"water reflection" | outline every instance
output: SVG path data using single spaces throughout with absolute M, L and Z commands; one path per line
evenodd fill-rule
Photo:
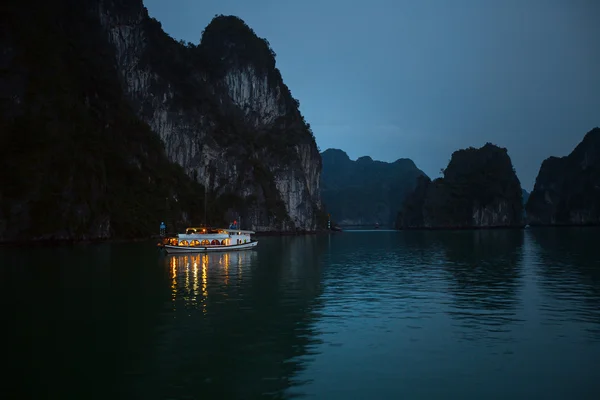
M 223 286 L 237 285 L 244 275 L 248 278 L 251 274 L 251 270 L 243 271 L 244 266 L 250 267 L 257 259 L 257 252 L 251 251 L 246 251 L 219 253 L 211 253 L 184 255 L 168 255 L 165 259 L 169 266 L 171 286 L 171 297 L 174 312 L 177 308 L 177 304 L 181 303 L 186 309 L 201 309 L 205 314 L 209 294 L 208 289 L 209 274 L 212 279 L 220 280 Z
M 452 295 L 453 303 L 447 313 L 458 322 L 462 337 L 469 340 L 486 338 L 496 340 L 511 340 L 510 325 L 520 321 L 517 316 L 519 281 L 521 273 L 522 250 L 524 237 L 522 230 L 475 230 L 473 231 L 441 232 L 436 236 L 445 249 L 445 260 L 444 267 L 450 276 L 448 290 Z
M 307 353 L 315 341 L 311 322 L 314 318 L 315 299 L 319 292 L 319 251 L 311 237 L 293 237 L 286 240 L 286 247 L 281 247 L 281 238 L 261 240 L 261 249 L 242 252 L 166 256 L 164 260 L 168 278 L 169 295 L 156 330 L 152 334 L 152 352 L 148 354 L 136 365 L 137 373 L 136 383 L 129 388 L 132 396 L 148 398 L 183 398 L 190 393 L 202 394 L 203 398 L 234 398 L 281 397 L 291 387 L 300 383 L 293 378 L 305 366 Z
M 586 339 L 600 341 L 600 259 L 597 252 L 597 246 L 600 230 L 596 228 L 557 228 L 555 229 L 532 229 L 528 231 L 531 239 L 534 256 L 531 261 L 536 273 L 540 277 L 539 282 L 542 289 L 548 293 L 540 307 L 544 325 L 553 331 L 556 336 L 572 338 L 578 333 L 567 327 L 568 323 L 583 323 L 585 327 Z
M 109 385 L 99 385 L 91 395 L 89 388 L 100 382 L 110 382 L 113 378 L 112 357 L 114 350 L 107 338 L 110 334 L 111 311 L 107 299 L 110 295 L 110 248 L 105 245 L 78 245 L 55 247 L 47 246 L 0 248 L 0 290 L 5 297 L 3 303 L 8 312 L 4 313 L 3 330 L 5 341 L 4 362 L 9 366 L 4 388 L 5 392 L 17 398 L 102 398 L 108 395 Z M 88 365 L 90 359 L 95 361 L 93 365 Z
M 22 398 L 228 399 L 281 398 L 300 392 L 324 398 L 591 398 L 600 381 L 596 366 L 600 353 L 600 268 L 595 245 L 600 230 L 543 229 L 538 231 L 392 232 L 343 233 L 338 235 L 263 238 L 257 251 L 190 255 L 160 255 L 153 244 L 136 243 L 37 249 L 26 252 L 0 248 L 0 286 L 5 297 L 10 391 Z

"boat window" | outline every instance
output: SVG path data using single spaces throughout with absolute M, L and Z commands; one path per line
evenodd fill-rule
M 203 241 L 202 239 L 201 245 L 205 246 L 210 244 L 210 242 L 208 240 L 204 239 Z

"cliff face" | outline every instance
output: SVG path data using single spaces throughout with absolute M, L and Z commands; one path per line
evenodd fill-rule
M 165 220 L 170 230 L 203 222 L 205 186 L 208 194 L 208 223 L 224 224 L 230 216 L 242 215 L 243 228 L 262 230 L 315 229 L 320 204 L 319 185 L 321 163 L 314 139 L 274 64 L 273 52 L 239 18 L 218 17 L 207 28 L 200 46 L 183 45 L 168 38 L 138 0 L 95 0 L 88 2 L 65 0 L 49 3 L 25 0 L 7 4 L 0 16 L 0 105 L 0 157 L 4 173 L 0 178 L 0 241 L 42 239 L 86 239 L 141 236 L 156 233 L 160 220 Z
M 416 167 L 413 161 L 406 159 L 400 159 L 392 163 L 373 161 L 370 157 L 364 156 L 353 162 L 343 150 L 329 149 L 322 153 L 323 167 L 321 185 L 323 202 L 332 219 L 340 225 L 371 225 L 378 224 L 393 226 L 399 208 L 406 195 L 414 189 L 418 177 L 426 175 Z
M 164 143 L 169 159 L 181 165 L 189 175 L 205 185 L 217 203 L 233 196 L 239 199 L 229 207 L 245 214 L 244 227 L 259 230 L 314 230 L 320 203 L 320 182 L 321 160 L 312 133 L 298 109 L 299 103 L 292 96 L 275 65 L 274 53 L 266 40 L 258 38 L 243 21 L 235 17 L 218 16 L 205 28 L 200 45 L 178 43 L 165 34 L 156 20 L 150 18 L 140 0 L 121 1 L 104 0 L 99 2 L 98 16 L 114 50 L 117 67 L 125 93 L 137 115 L 157 133 Z
M 432 181 L 421 179 L 415 191 L 407 197 L 398 216 L 396 226 L 401 229 L 416 228 L 460 228 L 521 226 L 523 205 L 520 183 L 513 169 L 507 150 L 488 143 L 480 149 L 471 148 L 454 152 L 450 162 L 444 173 L 444 177 Z
M 525 189 L 522 189 L 522 195 L 523 213 L 523 218 L 525 222 L 527 220 L 526 216 L 526 212 L 525 207 L 528 201 L 530 195 L 529 191 L 528 193 Z
M 409 193 L 401 204 L 402 208 L 397 214 L 395 225 L 396 228 L 419 228 L 424 226 L 424 206 L 425 202 L 431 182 L 431 179 L 426 176 L 422 176 L 418 178 L 415 189 Z
M 23 1 L 9 3 L 0 14 L 0 70 L 0 160 L 3 173 L 0 177 L 0 241 L 27 240 L 71 240 L 142 236 L 157 232 L 158 225 L 162 219 L 170 222 L 170 228 L 188 223 L 203 199 L 202 187 L 187 177 L 181 168 L 169 162 L 159 138 L 137 118 L 123 97 L 110 52 L 97 19 L 91 18 L 82 2 L 68 1 L 45 3 Z
M 535 185 L 526 205 L 527 222 L 532 225 L 600 225 L 600 128 L 595 128 L 586 134 L 583 140 L 568 156 L 560 158 L 550 157 L 542 163 Z

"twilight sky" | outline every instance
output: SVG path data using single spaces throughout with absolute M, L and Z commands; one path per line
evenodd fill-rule
M 488 142 L 507 148 L 524 189 L 532 190 L 541 162 L 548 156 L 566 156 L 593 127 L 600 125 L 600 1 L 594 0 L 271 0 L 144 0 L 149 12 L 173 38 L 198 43 L 203 29 L 216 14 L 235 15 L 243 19 L 259 36 L 267 39 L 277 54 L 277 66 L 295 98 L 301 102 L 301 111 L 313 129 L 319 149 L 341 148 L 353 159 L 366 155 L 383 162 L 409 157 L 432 178 L 438 177 L 440 169 L 446 166 L 453 151 L 470 146 L 479 147 Z

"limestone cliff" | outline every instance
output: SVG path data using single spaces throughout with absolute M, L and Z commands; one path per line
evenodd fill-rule
M 136 112 L 163 140 L 169 159 L 181 165 L 189 175 L 205 185 L 217 203 L 236 196 L 237 200 L 226 206 L 244 214 L 244 227 L 259 230 L 315 230 L 320 206 L 320 184 L 321 160 L 311 129 L 298 110 L 299 102 L 293 98 L 275 65 L 275 55 L 266 40 L 258 38 L 241 19 L 231 16 L 218 16 L 205 28 L 200 45 L 178 43 L 163 32 L 159 22 L 149 17 L 140 0 L 115 1 L 101 0 L 97 11 L 102 25 L 115 51 L 115 59 L 125 93 Z
M 418 177 L 426 175 L 409 159 L 399 159 L 392 163 L 372 160 L 369 156 L 361 157 L 355 161 L 351 160 L 344 151 L 336 149 L 328 149 L 322 153 L 323 169 L 321 179 L 322 200 L 332 219 L 339 225 L 362 225 L 373 226 L 377 223 L 383 226 L 393 226 L 395 218 L 406 195 L 414 189 Z
M 397 227 L 401 229 L 418 228 L 468 228 L 522 226 L 522 190 L 506 150 L 488 143 L 480 149 L 470 148 L 454 152 L 448 166 L 444 171 L 444 177 L 432 181 L 421 179 L 413 193 L 408 196 L 397 219 Z
M 228 215 L 242 215 L 242 227 L 259 230 L 315 230 L 320 203 L 319 188 L 321 161 L 313 137 L 274 64 L 273 54 L 265 40 L 257 38 L 241 20 L 233 17 L 218 17 L 207 27 L 200 46 L 182 45 L 167 36 L 138 0 L 107 0 L 42 2 L 25 0 L 6 4 L 0 14 L 0 157 L 4 174 L 0 174 L 0 241 L 43 239 L 71 240 L 143 236 L 155 233 L 161 220 L 166 220 L 170 230 L 203 222 L 205 187 L 208 197 L 208 224 L 226 223 Z
M 523 213 L 523 218 L 525 222 L 526 220 L 526 212 L 525 207 L 528 201 L 530 195 L 529 191 L 528 193 L 525 189 L 522 189 L 522 195 Z
M 587 133 L 582 141 L 568 156 L 560 158 L 550 157 L 542 163 L 535 185 L 526 205 L 527 220 L 530 225 L 600 225 L 600 128 L 596 127 Z
M 419 228 L 424 226 L 424 205 L 431 182 L 430 178 L 426 176 L 422 176 L 418 178 L 417 183 L 413 191 L 407 194 L 404 200 L 401 204 L 401 209 L 397 214 L 395 226 L 398 228 L 410 229 L 408 228 Z

